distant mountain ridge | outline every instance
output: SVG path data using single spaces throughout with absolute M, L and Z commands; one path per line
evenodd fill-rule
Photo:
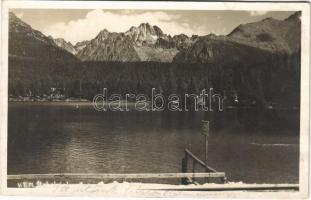
M 149 61 L 164 62 L 187 62 L 191 63 L 218 62 L 223 62 L 223 57 L 226 57 L 227 61 L 233 58 L 240 61 L 248 58 L 243 56 L 242 52 L 250 47 L 276 54 L 291 54 L 297 52 L 300 48 L 300 28 L 301 24 L 300 19 L 301 13 L 298 11 L 284 20 L 280 20 L 269 18 L 256 22 L 240 25 L 226 36 L 218 36 L 211 34 L 204 36 L 198 36 L 194 35 L 190 37 L 184 34 L 175 35 L 173 36 L 165 34 L 158 26 L 147 23 L 141 23 L 138 27 L 133 26 L 127 31 L 123 33 L 110 32 L 105 29 L 99 32 L 97 36 L 91 40 L 79 42 L 74 45 L 61 38 L 54 39 L 50 36 L 48 37 L 40 32 L 33 29 L 27 24 L 18 18 L 12 13 L 10 13 L 10 39 L 15 40 L 15 45 L 10 47 L 10 54 L 14 54 L 24 56 L 35 53 L 40 54 L 51 51 L 49 55 L 54 53 L 57 56 L 72 57 L 69 59 L 76 59 L 84 61 L 110 61 L 133 62 Z M 242 50 L 228 52 L 233 44 L 236 48 L 242 48 Z M 38 49 L 29 51 L 27 46 Z M 232 54 L 231 58 L 224 54 Z M 69 53 L 61 53 L 65 51 Z
M 271 54 L 283 54 L 290 55 L 300 51 L 300 47 L 301 37 L 300 39 L 301 31 L 300 12 L 296 12 L 284 20 L 277 20 L 272 18 L 268 18 L 257 22 L 241 25 L 234 29 L 231 33 L 226 36 L 217 36 L 213 34 L 205 36 L 201 36 L 189 47 L 181 51 L 175 56 L 174 61 L 177 62 L 202 63 L 220 63 L 233 61 L 233 60 L 245 63 L 248 58 L 253 57 L 253 61 L 259 60 L 256 55 L 246 52 L 250 49 L 256 50 L 259 54 L 259 51 L 265 51 Z
M 239 26 L 231 32 L 228 36 L 231 39 L 244 44 L 273 52 L 277 52 L 292 53 L 296 51 L 300 48 L 300 28 L 301 24 L 300 20 L 301 12 L 297 12 L 283 20 L 279 20 L 271 18 L 267 18 L 258 22 L 250 23 Z
M 124 33 L 120 33 L 110 32 L 104 28 L 95 38 L 87 42 L 85 42 L 83 48 L 77 49 L 77 57 L 84 61 L 116 61 L 131 62 L 148 61 L 171 62 L 180 49 L 182 49 L 185 45 L 189 46 L 193 41 L 183 34 L 172 37 L 163 33 L 163 31 L 157 26 L 153 26 L 148 23 L 143 23 L 136 27 L 132 26 L 129 30 Z
M 146 61 L 169 62 L 197 62 L 196 59 L 190 56 L 191 52 L 197 51 L 198 46 L 203 46 L 194 43 L 203 43 L 208 40 L 212 42 L 222 41 L 224 46 L 228 43 L 235 43 L 239 46 L 247 46 L 256 48 L 273 53 L 282 53 L 291 54 L 300 49 L 300 12 L 296 12 L 284 20 L 280 20 L 269 18 L 256 22 L 241 25 L 236 28 L 226 36 L 217 36 L 213 34 L 202 36 L 194 35 L 190 37 L 184 34 L 175 35 L 173 36 L 165 34 L 159 27 L 148 23 L 141 23 L 138 27 L 132 26 L 128 31 L 121 33 L 110 32 L 104 28 L 93 40 L 78 42 L 75 46 L 62 39 L 54 39 L 55 43 L 60 47 L 75 55 L 79 59 L 83 61 L 112 61 L 133 62 Z M 200 57 L 206 57 L 208 55 L 201 52 Z M 211 48 L 207 52 L 211 53 Z
M 29 25 L 24 22 L 17 17 L 14 13 L 10 12 L 9 15 L 9 55 L 16 57 L 23 57 L 29 59 L 37 58 L 42 59 L 47 59 L 67 61 L 77 61 L 78 59 L 73 55 L 57 45 L 52 38 L 46 36 L 39 31 L 35 30 Z
M 113 33 L 109 32 L 105 29 L 104 29 L 82 49 L 77 53 L 77 57 L 84 61 L 94 60 L 92 61 L 117 61 L 128 62 L 139 61 L 139 58 L 132 44 L 130 37 L 128 37 L 123 33 Z

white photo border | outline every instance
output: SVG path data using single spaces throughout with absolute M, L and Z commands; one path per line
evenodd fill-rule
M 59 192 L 36 189 L 29 189 L 7 188 L 7 133 L 8 111 L 8 15 L 9 9 L 20 8 L 27 9 L 117 9 L 170 10 L 227 10 L 250 11 L 254 10 L 277 11 L 301 11 L 301 85 L 300 122 L 300 146 L 299 179 L 299 192 L 205 192 L 205 197 L 236 198 L 307 198 L 309 191 L 309 124 L 310 101 L 309 98 L 310 84 L 310 4 L 306 2 L 210 2 L 151 2 L 137 1 L 133 2 L 125 1 L 2 1 L 1 28 L 1 53 L 0 84 L 0 167 L 0 182 L 1 186 L 0 195 L 54 196 L 79 196 L 83 195 L 100 196 L 105 196 L 105 194 L 92 193 L 87 191 L 73 193 L 69 193 L 65 191 Z M 158 193 L 154 191 L 151 196 L 147 194 L 145 197 L 170 197 L 172 195 L 175 197 L 194 197 L 198 194 L 202 194 L 202 192 L 194 192 Z

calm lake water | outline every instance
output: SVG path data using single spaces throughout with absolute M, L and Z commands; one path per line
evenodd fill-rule
M 82 104 L 77 108 L 76 103 L 38 102 L 9 102 L 8 141 L 8 174 L 45 173 L 149 173 L 181 172 L 181 160 L 184 155 L 184 149 L 187 148 L 204 161 L 204 137 L 200 133 L 200 123 L 203 118 L 211 120 L 211 131 L 209 139 L 209 165 L 217 170 L 226 172 L 229 181 L 252 183 L 299 183 L 299 126 L 299 111 L 286 111 L 270 114 L 268 118 L 264 115 L 245 112 L 229 111 L 220 113 L 186 112 L 141 112 L 137 111 L 123 112 L 97 112 L 89 103 Z M 269 125 L 264 127 L 253 122 L 254 117 L 261 117 L 256 120 Z M 277 120 L 281 115 L 285 118 L 281 122 Z M 249 124 L 246 129 L 240 123 Z

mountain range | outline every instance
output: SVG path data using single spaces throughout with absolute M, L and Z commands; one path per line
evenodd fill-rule
M 73 44 L 61 38 L 54 38 L 46 36 L 10 13 L 9 24 L 9 93 L 13 96 L 23 96 L 31 94 L 42 96 L 49 94 L 51 88 L 66 88 L 65 92 L 67 97 L 81 97 L 91 99 L 105 87 L 109 88 L 111 92 L 122 94 L 126 92 L 149 94 L 152 87 L 166 94 L 174 93 L 182 95 L 186 92 L 197 92 L 203 88 L 213 88 L 227 97 L 227 105 L 234 103 L 234 98 L 238 96 L 240 105 L 260 105 L 265 107 L 272 104 L 287 106 L 298 106 L 300 101 L 300 35 L 301 29 L 300 12 L 296 12 L 284 20 L 269 18 L 256 22 L 241 25 L 225 36 L 211 34 L 203 36 L 179 34 L 172 36 L 163 32 L 160 27 L 146 23 L 131 27 L 126 31 L 121 33 L 111 32 L 105 29 L 99 32 L 95 38 Z
M 39 31 L 35 30 L 29 25 L 24 22 L 11 12 L 9 14 L 9 56 L 17 57 L 21 58 L 30 59 L 47 59 L 52 58 L 55 60 L 76 61 L 78 60 L 74 55 L 63 48 L 60 48 L 55 42 L 53 38 L 46 36 Z
M 176 35 L 172 37 L 170 35 L 164 34 L 162 30 L 157 26 L 153 26 L 148 23 L 142 23 L 137 27 L 133 26 L 127 31 L 123 33 L 110 32 L 105 29 L 99 32 L 95 38 L 89 41 L 78 42 L 75 46 L 61 38 L 58 38 L 54 40 L 57 45 L 62 48 L 75 55 L 82 61 L 122 61 L 126 62 L 149 61 L 168 62 L 172 62 L 175 55 L 181 50 L 186 48 L 192 44 L 197 37 L 194 36 L 190 38 L 184 34 Z
M 231 33 L 226 36 L 217 36 L 213 34 L 202 36 L 194 35 L 190 37 L 184 34 L 181 34 L 172 36 L 164 33 L 159 26 L 142 23 L 137 27 L 133 26 L 127 31 L 123 33 L 110 32 L 105 29 L 99 32 L 96 37 L 90 40 L 78 42 L 74 45 L 66 41 L 62 38 L 57 38 L 47 37 L 18 18 L 12 13 L 10 13 L 10 39 L 15 40 L 14 44 L 19 44 L 10 47 L 10 55 L 26 56 L 27 53 L 31 54 L 35 52 L 38 54 L 42 53 L 55 54 L 56 57 L 61 55 L 69 59 L 75 59 L 83 61 L 111 61 L 134 62 L 146 61 L 167 62 L 212 62 L 217 56 L 222 57 L 223 51 L 219 50 L 233 47 L 238 48 L 242 46 L 252 47 L 272 53 L 286 54 L 290 54 L 300 49 L 300 43 L 298 35 L 300 35 L 300 12 L 296 12 L 285 20 L 280 20 L 269 18 L 257 22 L 241 25 L 234 29 Z M 30 46 L 36 49 L 27 51 Z M 19 49 L 13 47 L 18 45 Z M 64 54 L 63 50 L 69 52 Z M 42 52 L 41 48 L 45 49 Z

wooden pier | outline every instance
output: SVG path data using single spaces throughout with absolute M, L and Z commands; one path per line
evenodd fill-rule
M 153 179 L 184 178 L 196 177 L 197 178 L 205 178 L 207 177 L 212 178 L 217 178 L 224 177 L 225 174 L 222 172 L 219 172 L 215 173 L 194 173 L 196 174 L 190 173 L 148 173 L 126 174 L 94 174 L 72 173 L 50 174 L 29 174 L 9 175 L 7 176 L 7 180 L 19 180 L 23 181 L 30 180 L 64 180 L 69 179 L 67 180 L 80 179 L 92 179 L 102 181 L 100 180 L 109 179 L 124 179 L 122 180 L 131 179 Z
M 14 183 L 45 181 L 60 182 L 64 183 L 69 182 L 87 182 L 91 181 L 93 183 L 109 180 L 123 180 L 121 181 L 140 179 L 181 179 L 181 183 L 185 185 L 191 183 L 195 183 L 196 178 L 204 178 L 207 180 L 220 180 L 221 184 L 226 182 L 226 177 L 224 172 L 218 172 L 214 169 L 207 165 L 193 154 L 187 149 L 185 149 L 185 156 L 182 160 L 182 168 L 181 173 L 135 173 L 131 174 L 101 173 L 97 174 L 87 173 L 67 173 L 45 174 L 25 174 L 7 175 L 8 182 L 16 182 Z M 195 172 L 195 168 L 196 164 L 200 165 L 207 170 L 203 173 L 199 173 Z M 189 158 L 193 160 L 192 172 L 187 172 Z
M 218 172 L 213 168 L 209 166 L 202 161 L 191 152 L 187 149 L 185 149 L 185 154 L 183 159 L 182 160 L 182 171 L 183 173 L 187 173 L 188 169 L 188 163 L 190 158 L 192 161 L 192 173 L 193 175 L 198 174 L 194 171 L 196 170 L 196 166 L 197 164 L 205 169 L 206 173 L 215 174 L 222 174 L 222 176 L 217 176 L 204 177 L 206 178 L 205 182 L 210 182 L 211 178 L 218 178 L 220 181 L 220 183 L 225 183 L 228 181 L 224 172 Z M 185 177 L 181 179 L 181 183 L 184 185 L 186 185 L 190 183 L 195 183 L 195 180 L 196 176 L 191 176 L 193 177 L 189 179 L 189 177 Z
M 106 179 L 124 179 L 122 180 L 131 179 L 145 179 L 150 178 L 154 179 L 169 178 L 188 178 L 192 177 L 201 178 L 222 178 L 225 174 L 221 172 L 215 172 L 211 173 L 164 173 L 156 174 L 150 173 L 128 174 L 76 174 L 72 173 L 56 174 L 29 174 L 11 175 L 7 175 L 8 181 L 13 181 L 18 184 L 13 187 L 35 187 L 37 181 L 49 181 L 49 183 L 65 183 L 69 181 L 77 180 L 78 181 L 90 179 L 97 181 L 102 181 Z M 244 191 L 286 191 L 290 190 L 295 191 L 299 191 L 299 184 L 240 184 L 236 183 L 234 184 L 219 184 L 189 185 L 152 185 L 140 185 L 139 190 L 155 190 L 178 191 Z

